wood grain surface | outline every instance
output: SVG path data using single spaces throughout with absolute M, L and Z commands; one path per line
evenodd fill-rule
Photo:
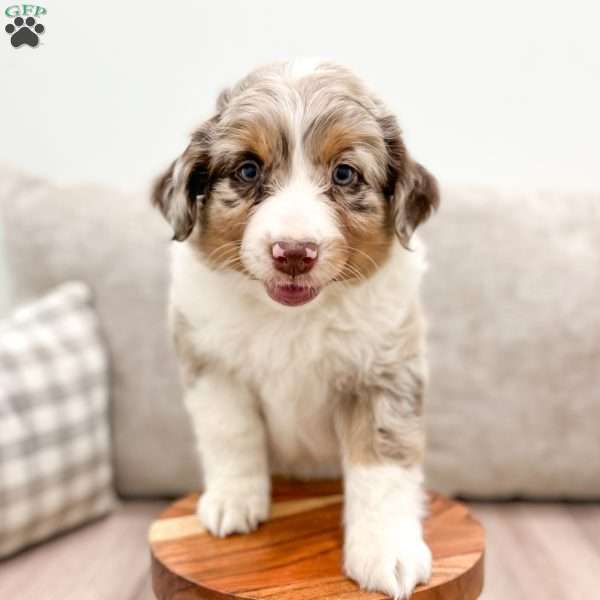
M 307 600 L 329 598 L 352 600 L 385 598 L 383 594 L 361 592 L 356 584 L 341 574 L 342 529 L 341 524 L 342 491 L 338 482 L 319 482 L 304 484 L 277 481 L 274 486 L 273 503 L 270 520 L 253 533 L 220 539 L 214 538 L 203 529 L 195 514 L 198 495 L 190 495 L 174 503 L 151 525 L 149 533 L 152 561 L 152 581 L 154 592 L 159 600 L 183 600 L 247 598 L 278 600 Z M 425 536 L 434 556 L 433 575 L 429 583 L 416 589 L 413 598 L 420 600 L 473 600 L 479 597 L 483 583 L 484 532 L 481 526 L 471 515 L 465 505 L 431 493 L 428 519 L 425 524 Z

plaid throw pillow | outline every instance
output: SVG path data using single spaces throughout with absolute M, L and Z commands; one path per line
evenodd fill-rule
M 0 557 L 13 553 L 27 545 L 106 513 L 113 504 L 107 411 L 107 359 L 99 333 L 98 321 L 90 303 L 90 291 L 83 283 L 68 283 L 56 289 L 40 300 L 19 308 L 9 319 L 0 322 Z

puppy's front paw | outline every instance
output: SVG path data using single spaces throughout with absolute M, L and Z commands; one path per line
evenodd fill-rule
M 253 480 L 242 482 L 237 482 L 208 489 L 199 499 L 197 507 L 197 513 L 204 526 L 215 536 L 222 537 L 235 533 L 247 533 L 257 528 L 260 523 L 268 518 L 270 503 L 270 491 L 268 482 L 260 480 Z
M 427 582 L 431 574 L 431 553 L 420 534 L 413 532 L 409 530 L 404 533 L 401 529 L 394 532 L 365 531 L 361 533 L 354 531 L 347 534 L 344 557 L 344 568 L 347 575 L 353 579 L 365 590 L 385 593 L 396 600 L 409 598 L 416 585 Z

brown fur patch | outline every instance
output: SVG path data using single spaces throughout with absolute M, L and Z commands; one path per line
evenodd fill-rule
M 415 229 L 424 222 L 439 208 L 440 196 L 436 179 L 421 165 L 410 159 L 406 150 L 396 119 L 392 115 L 388 115 L 379 119 L 383 133 L 388 155 L 387 179 L 384 189 L 386 196 L 393 200 L 394 224 L 396 232 L 403 246 L 408 248 L 410 239 Z
M 235 205 L 228 204 L 224 199 L 229 196 L 222 191 L 221 194 L 215 193 L 208 201 L 203 212 L 200 230 L 189 239 L 192 245 L 200 251 L 207 262 L 215 268 L 225 268 L 247 273 L 240 257 L 241 243 L 247 222 L 252 212 L 252 204 L 243 201 Z
M 258 156 L 264 164 L 269 166 L 278 161 L 284 152 L 285 136 L 280 127 L 261 117 L 254 120 L 247 119 L 230 123 L 224 120 L 220 125 L 215 142 L 214 151 L 218 157 L 221 151 L 219 147 L 221 143 L 227 148 L 226 153 L 230 154 L 235 147 L 242 153 L 249 153 Z
M 432 213 L 439 208 L 440 198 L 437 182 L 433 176 L 421 165 L 417 163 L 412 163 L 411 167 L 412 177 L 412 185 L 405 200 L 404 211 L 404 217 L 402 221 L 401 233 L 404 238 L 409 238 L 412 233 L 416 228 L 430 217 Z
M 173 240 L 183 241 L 190 235 L 194 228 L 208 189 L 209 177 L 208 171 L 209 165 L 209 149 L 212 132 L 216 118 L 212 118 L 203 124 L 192 136 L 190 143 L 184 152 L 154 183 L 151 200 L 155 207 L 159 208 L 165 218 L 173 228 L 174 233 Z
M 384 149 L 380 132 L 374 119 L 370 118 L 369 113 L 350 110 L 320 116 L 312 123 L 304 136 L 304 140 L 307 153 L 313 160 L 315 164 L 328 166 L 334 163 L 346 152 L 350 152 L 356 148 L 363 148 L 367 151 L 385 158 Z
M 338 203 L 337 210 L 348 252 L 346 262 L 340 280 L 358 280 L 369 277 L 387 260 L 393 243 L 393 229 L 391 225 L 391 214 L 389 208 L 377 199 L 370 204 L 375 208 L 369 212 L 358 212 Z

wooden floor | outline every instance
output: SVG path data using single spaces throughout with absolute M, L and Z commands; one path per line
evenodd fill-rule
M 486 585 L 482 600 L 588 600 L 600 598 L 600 505 L 584 504 L 526 503 L 487 504 L 482 503 L 470 505 L 485 527 L 487 536 L 486 575 Z
M 481 600 L 593 600 L 600 597 L 600 504 L 506 503 L 478 503 L 470 505 L 487 529 L 486 587 Z M 128 502 L 109 517 L 0 563 L 0 599 L 26 600 L 153 600 L 149 579 L 146 534 L 148 524 L 164 505 L 158 502 Z

